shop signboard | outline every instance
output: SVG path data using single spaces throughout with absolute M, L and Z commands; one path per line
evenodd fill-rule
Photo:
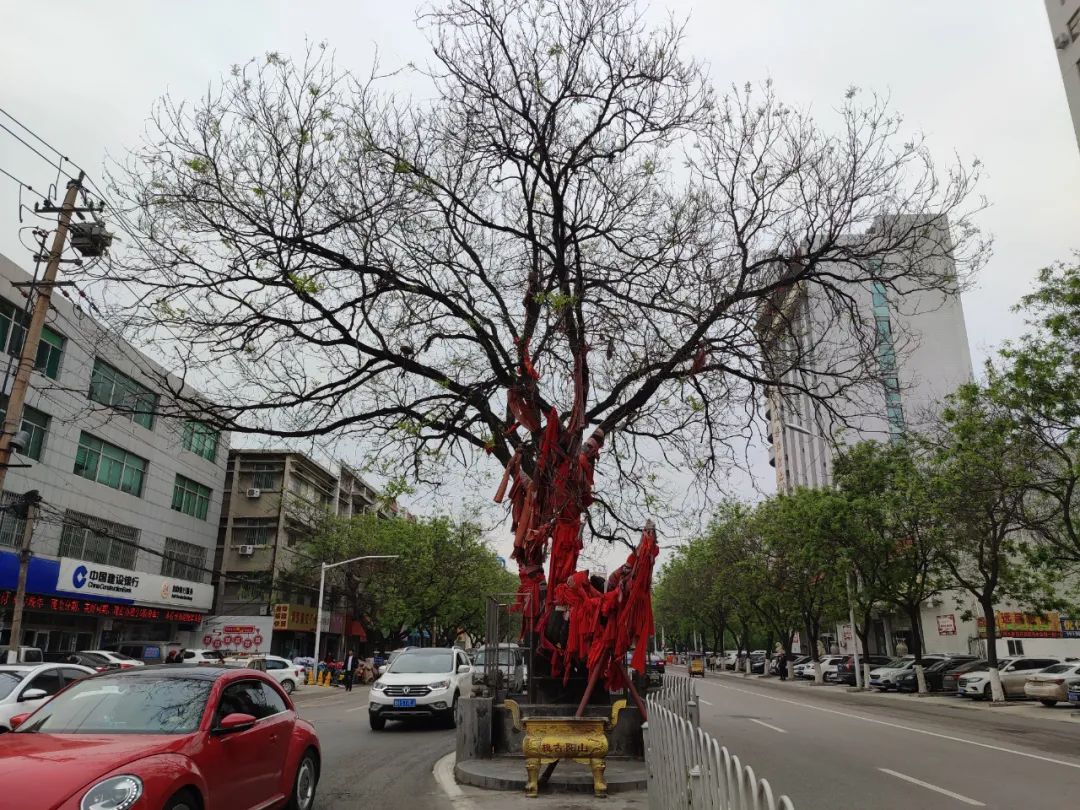
M 90 596 L 125 602 L 175 607 L 180 609 L 203 610 L 209 609 L 213 600 L 213 589 L 211 585 L 119 568 L 82 560 L 61 557 L 59 561 L 59 570 L 56 585 L 56 591 L 82 596 Z
M 272 617 L 252 616 L 206 616 L 203 621 L 197 634 L 204 648 L 219 650 L 232 650 L 248 653 L 269 653 L 274 622 Z
M 1080 638 L 1080 619 L 1063 617 L 1059 620 L 1063 638 Z
M 287 631 L 314 632 L 316 624 L 317 614 L 316 608 L 308 606 L 289 603 L 276 603 L 273 608 L 273 630 Z
M 1060 614 L 1056 612 L 1037 614 L 1009 611 L 996 611 L 995 615 L 996 633 L 999 638 L 1062 638 L 1063 634 L 1061 625 Z M 986 634 L 985 618 L 981 617 L 977 621 L 979 637 L 984 638 Z
M 938 635 L 945 636 L 957 635 L 957 627 L 955 614 L 937 615 L 937 627 Z

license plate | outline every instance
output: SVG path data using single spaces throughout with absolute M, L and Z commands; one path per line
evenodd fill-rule
M 1069 690 L 1067 698 L 1069 702 L 1075 702 L 1080 703 L 1080 691 L 1075 691 Z
M 416 699 L 412 698 L 400 698 L 393 701 L 394 708 L 414 708 L 416 705 Z

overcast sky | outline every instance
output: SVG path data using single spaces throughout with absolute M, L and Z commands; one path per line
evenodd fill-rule
M 672 0 L 651 3 L 651 12 L 690 16 L 686 52 L 707 62 L 718 86 L 772 78 L 779 96 L 789 102 L 824 110 L 836 106 L 849 85 L 888 94 L 908 125 L 923 130 L 939 160 L 981 158 L 987 170 L 982 190 L 993 206 L 978 222 L 995 237 L 995 254 L 963 301 L 971 346 L 977 365 L 1004 339 L 1017 335 L 1023 326 L 1009 308 L 1030 286 L 1038 268 L 1080 250 L 1080 152 L 1073 132 L 1043 3 L 1037 0 L 908 0 L 904 3 L 866 0 Z M 233 64 L 272 51 L 301 56 L 306 39 L 329 42 L 341 66 L 363 73 L 370 65 L 377 46 L 384 66 L 427 61 L 428 47 L 414 20 L 418 3 L 380 0 L 187 0 L 183 3 L 129 0 L 89 3 L 79 0 L 0 0 L 0 104 L 100 179 L 105 155 L 119 156 L 138 139 L 152 102 L 167 90 L 178 98 L 195 98 Z M 48 166 L 0 129 L 0 167 L 35 186 L 46 187 L 55 176 Z M 0 174 L 0 252 L 27 266 L 29 253 L 18 243 L 17 186 Z M 766 492 L 775 487 L 763 458 L 756 471 Z M 749 479 L 736 487 L 750 493 Z

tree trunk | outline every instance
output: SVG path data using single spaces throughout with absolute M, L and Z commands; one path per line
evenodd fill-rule
M 986 637 L 986 649 L 991 689 L 991 697 L 996 702 L 1004 701 L 1005 697 L 998 672 L 998 659 L 996 651 L 996 619 L 992 600 L 982 600 L 981 605 L 985 619 Z
M 914 656 L 917 664 L 921 664 L 923 652 L 922 646 L 921 621 L 921 615 L 920 606 L 918 602 L 913 603 L 909 602 L 904 607 L 908 617 L 911 628 L 911 640 L 910 651 Z

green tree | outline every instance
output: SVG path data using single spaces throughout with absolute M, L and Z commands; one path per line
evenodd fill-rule
M 1035 462 L 1039 473 L 1031 479 L 1025 505 L 1025 518 L 1029 529 L 1039 538 L 1042 562 L 1055 566 L 1080 564 L 1080 265 L 1057 264 L 1040 272 L 1038 290 L 1022 299 L 1017 309 L 1027 312 L 1030 331 L 1017 342 L 1007 345 L 1001 353 L 1003 364 L 1000 369 L 990 368 L 991 390 L 997 401 L 1008 407 L 1025 441 L 1039 449 Z
M 514 592 L 518 579 L 508 572 L 482 540 L 477 525 L 467 522 L 455 523 L 446 518 L 421 519 L 387 518 L 365 513 L 348 519 L 329 517 L 316 534 L 298 548 L 293 577 L 317 582 L 319 564 L 366 555 L 399 555 L 397 560 L 363 562 L 334 569 L 327 574 L 328 586 L 343 596 L 355 615 L 360 617 L 372 637 L 390 645 L 402 641 L 410 630 L 434 630 L 433 639 L 449 645 L 460 632 L 483 636 L 486 600 L 490 594 Z
M 775 628 L 780 632 L 784 622 L 790 622 L 791 610 L 804 639 L 803 651 L 817 658 L 818 646 L 826 620 L 840 616 L 846 568 L 838 554 L 843 545 L 845 507 L 843 498 L 831 489 L 799 489 L 789 495 L 780 495 L 762 502 L 755 511 L 754 524 L 762 543 L 768 592 L 759 598 L 776 603 L 772 614 L 776 617 Z M 791 634 L 780 633 L 784 649 L 790 653 Z
M 925 466 L 919 463 L 912 445 L 907 442 L 881 443 L 867 440 L 848 448 L 837 458 L 835 469 L 836 483 L 846 500 L 849 532 L 844 533 L 846 557 L 858 575 L 859 586 L 854 595 L 862 623 L 857 630 L 865 648 L 871 612 L 882 606 L 894 607 L 908 617 L 913 632 L 911 651 L 920 662 L 924 649 L 920 607 L 928 600 L 940 593 L 945 585 L 942 554 L 942 531 L 930 507 L 932 495 Z
M 1022 552 L 1026 541 L 1025 498 L 1037 474 L 1038 449 L 1027 443 L 1008 409 L 1000 405 L 986 388 L 968 383 L 951 396 L 942 416 L 940 429 L 920 438 L 929 451 L 929 482 L 935 519 L 940 521 L 942 532 L 942 561 L 954 585 L 970 593 L 978 603 L 985 620 L 987 656 L 991 668 L 994 700 L 1004 699 L 997 675 L 995 604 L 1008 598 L 1030 604 L 1046 599 L 1047 583 L 1027 564 Z

